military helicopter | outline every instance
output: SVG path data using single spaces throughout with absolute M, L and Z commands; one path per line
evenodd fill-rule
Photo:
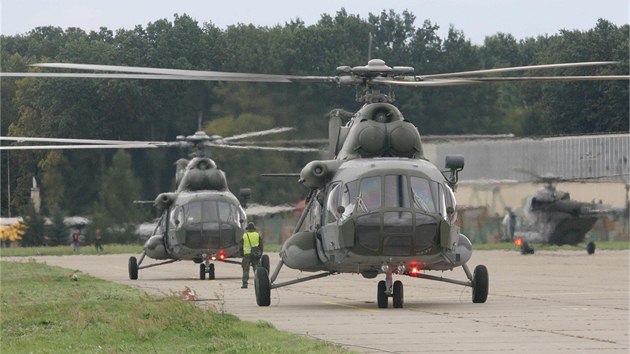
M 1 146 L 0 150 L 51 149 L 138 148 L 172 147 L 187 148 L 194 150 L 193 156 L 190 160 L 182 158 L 176 162 L 176 192 L 160 193 L 153 203 L 163 212 L 152 234 L 146 242 L 139 260 L 133 256 L 129 258 L 128 267 L 129 279 L 137 280 L 139 270 L 184 260 L 191 260 L 200 265 L 199 275 L 200 279 L 215 279 L 215 267 L 213 261 L 238 264 L 242 262 L 229 259 L 242 256 L 239 245 L 247 218 L 245 210 L 251 190 L 247 188 L 240 189 L 239 199 L 229 191 L 225 174 L 209 156 L 211 148 L 255 149 L 260 150 L 305 152 L 318 150 L 314 149 L 259 146 L 251 145 L 234 145 L 238 140 L 293 130 L 287 127 L 280 127 L 262 131 L 252 132 L 224 138 L 217 135 L 208 136 L 203 130 L 189 136 L 178 136 L 176 142 L 155 142 L 78 139 L 40 138 L 24 137 L 0 137 L 4 141 L 61 143 L 68 143 L 72 145 L 29 145 Z M 164 262 L 141 265 L 146 256 Z M 269 270 L 269 255 L 262 255 L 261 264 Z
M 345 123 L 340 115 L 332 114 L 329 121 L 329 150 L 335 159 L 314 161 L 306 165 L 299 175 L 299 181 L 310 189 L 307 206 L 297 222 L 294 233 L 282 246 L 279 262 L 271 276 L 265 267 L 259 267 L 255 274 L 256 303 L 260 306 L 270 306 L 270 290 L 339 273 L 358 273 L 370 280 L 384 273 L 385 279 L 377 282 L 377 303 L 379 308 L 386 308 L 390 297 L 395 308 L 404 307 L 403 282 L 393 279 L 394 274 L 450 283 L 472 288 L 472 302 L 484 303 L 488 297 L 489 277 L 486 266 L 478 264 L 472 273 L 467 265 L 472 253 L 471 241 L 456 226 L 456 203 L 453 191 L 465 162 L 461 155 L 447 156 L 446 170 L 442 171 L 424 158 L 419 132 L 393 104 L 395 97 L 392 88 L 396 86 L 424 87 L 461 85 L 508 81 L 609 80 L 629 80 L 629 75 L 603 76 L 557 76 L 491 77 L 482 75 L 546 69 L 619 64 L 615 62 L 590 62 L 541 65 L 415 76 L 413 67 L 403 66 L 388 67 L 382 59 L 372 59 L 364 66 L 339 66 L 335 76 L 307 76 L 260 74 L 58 63 L 34 64 L 39 67 L 95 71 L 90 73 L 1 73 L 5 76 L 109 78 L 266 82 L 286 83 L 297 82 L 319 82 L 355 87 L 357 101 L 364 105 Z M 299 270 L 319 273 L 309 276 L 280 283 L 274 283 L 283 265 Z M 423 273 L 430 270 L 451 270 L 461 266 L 468 281 L 445 278 Z
M 535 252 L 529 243 L 539 243 L 557 245 L 577 245 L 584 242 L 587 234 L 601 215 L 613 212 L 613 209 L 594 202 L 590 203 L 572 200 L 568 192 L 556 189 L 555 184 L 563 182 L 583 182 L 589 180 L 619 177 L 613 176 L 572 179 L 549 176 L 543 176 L 523 170 L 518 170 L 534 177 L 534 182 L 544 184 L 544 188 L 539 190 L 532 196 L 528 197 L 522 210 L 523 216 L 520 223 L 513 224 L 514 235 L 510 235 L 516 245 L 520 247 L 522 254 L 531 254 Z M 595 241 L 589 241 L 586 245 L 587 254 L 594 254 L 596 249 Z

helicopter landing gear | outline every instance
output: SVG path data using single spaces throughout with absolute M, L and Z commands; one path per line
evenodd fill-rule
M 521 254 L 525 255 L 530 254 L 534 254 L 534 252 L 535 252 L 533 248 L 529 246 L 527 241 L 523 241 L 521 245 Z
M 484 265 L 477 265 L 474 270 L 472 281 L 472 299 L 473 303 L 485 303 L 487 299 L 488 294 L 489 282 L 489 277 L 487 269 Z
M 270 306 L 270 296 L 271 286 L 269 277 L 267 269 L 263 267 L 259 267 L 256 271 L 254 275 L 254 280 L 256 300 L 258 306 Z
M 595 253 L 596 247 L 595 242 L 591 241 L 589 242 L 588 243 L 586 249 L 587 250 L 587 254 L 591 255 Z
M 392 297 L 393 307 L 396 308 L 402 308 L 404 303 L 404 297 L 403 286 L 402 282 L 398 280 L 393 283 L 392 272 L 392 268 L 389 264 L 387 267 L 386 280 L 379 281 L 377 288 L 377 302 L 378 308 L 388 308 L 388 297 Z
M 382 280 L 378 282 L 377 289 L 377 302 L 378 308 L 387 308 L 388 304 L 388 296 L 386 293 L 386 285 L 384 280 Z
M 201 264 L 200 265 L 200 280 L 204 280 L 206 277 L 206 272 L 208 275 L 208 279 L 210 280 L 214 280 L 215 278 L 215 268 L 214 264 L 205 262 Z
M 137 280 L 138 278 L 138 263 L 136 257 L 133 256 L 129 258 L 128 266 L 129 278 L 132 280 Z
M 261 266 L 267 270 L 267 273 L 271 272 L 270 271 L 270 263 L 269 256 L 267 255 L 262 255 L 261 260 Z

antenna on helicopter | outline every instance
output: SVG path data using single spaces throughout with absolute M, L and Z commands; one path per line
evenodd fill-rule
M 368 61 L 372 60 L 371 59 L 372 53 L 373 35 L 372 32 L 369 32 L 368 52 Z

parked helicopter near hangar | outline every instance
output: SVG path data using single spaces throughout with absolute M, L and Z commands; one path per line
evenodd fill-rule
M 565 182 L 584 182 L 590 180 L 599 180 L 607 178 L 617 178 L 621 176 L 607 176 L 588 178 L 569 179 L 551 176 L 542 176 L 528 171 L 520 170 L 524 173 L 534 177 L 534 183 L 544 184 L 543 188 L 535 192 L 535 194 L 527 198 L 522 210 L 522 217 L 517 222 L 504 219 L 504 225 L 512 235 L 508 235 L 520 249 L 522 254 L 533 254 L 534 250 L 530 244 L 535 243 L 558 245 L 577 245 L 585 242 L 587 234 L 592 228 L 600 216 L 621 212 L 594 202 L 583 202 L 572 200 L 568 192 L 556 189 L 555 184 Z M 587 254 L 594 254 L 596 249 L 595 241 L 588 241 L 586 245 Z
M 97 71 L 104 71 L 108 73 L 1 73 L 6 76 L 111 78 L 266 82 L 288 83 L 293 82 L 321 82 L 356 87 L 358 101 L 365 104 L 344 127 L 334 116 L 329 123 L 329 141 L 334 160 L 312 161 L 301 171 L 300 181 L 311 189 L 306 207 L 295 228 L 293 236 L 285 242 L 280 253 L 281 259 L 271 276 L 263 266 L 257 269 L 255 277 L 256 301 L 259 306 L 269 306 L 271 289 L 341 273 L 359 273 L 369 279 L 385 273 L 385 279 L 377 284 L 378 307 L 388 307 L 388 298 L 393 297 L 393 307 L 403 307 L 403 286 L 401 280 L 393 281 L 394 274 L 452 283 L 472 288 L 472 302 L 484 303 L 488 295 L 488 272 L 485 266 L 479 264 L 472 273 L 466 265 L 472 254 L 472 245 L 454 224 L 456 217 L 456 204 L 452 189 L 457 181 L 457 174 L 465 164 L 461 156 L 451 156 L 446 159 L 446 167 L 450 172 L 448 178 L 434 165 L 424 159 L 417 127 L 406 121 L 394 104 L 393 86 L 446 86 L 508 81 L 609 80 L 629 80 L 630 75 L 600 76 L 564 76 L 490 77 L 481 75 L 554 68 L 617 64 L 613 62 L 568 63 L 494 69 L 420 76 L 413 74 L 414 68 L 401 66 L 389 67 L 381 59 L 371 59 L 366 66 L 338 67 L 338 76 L 304 76 L 236 73 L 61 63 L 35 64 L 40 67 Z M 275 280 L 284 264 L 292 268 L 320 273 L 307 277 L 276 284 Z M 468 282 L 421 273 L 427 270 L 449 270 L 462 266 Z M 389 92 L 380 92 L 384 86 Z
M 288 131 L 293 129 L 281 127 L 262 131 L 252 132 L 224 138 L 216 135 L 210 136 L 201 131 L 187 137 L 179 136 L 176 142 L 156 142 L 78 139 L 38 138 L 26 137 L 0 137 L 0 141 L 64 143 L 72 145 L 30 145 L 0 146 L 0 150 L 51 149 L 138 148 L 173 147 L 189 148 L 194 151 L 192 159 L 181 159 L 176 162 L 176 192 L 160 193 L 155 200 L 155 204 L 162 212 L 157 225 L 145 244 L 139 260 L 135 256 L 130 257 L 128 264 L 129 279 L 137 280 L 139 270 L 184 260 L 191 260 L 200 265 L 199 279 L 215 279 L 215 267 L 213 261 L 238 264 L 242 262 L 231 259 L 241 257 L 240 244 L 247 216 L 244 210 L 250 193 L 250 189 L 241 189 L 239 199 L 229 191 L 225 174 L 209 156 L 211 148 L 254 149 L 261 150 L 306 152 L 319 150 L 303 148 L 265 147 L 250 145 L 233 145 L 237 140 Z M 142 266 L 145 256 L 162 262 Z M 269 270 L 269 255 L 263 255 L 260 263 Z

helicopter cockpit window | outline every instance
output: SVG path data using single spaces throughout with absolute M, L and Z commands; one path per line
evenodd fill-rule
M 339 198 L 339 192 L 341 184 L 337 183 L 331 187 L 326 199 L 326 223 L 335 222 L 338 218 L 337 213 L 337 209 Z
M 184 215 L 186 223 L 213 222 L 218 221 L 217 203 L 213 201 L 205 201 L 203 202 L 190 202 L 184 206 Z
M 192 202 L 185 205 L 185 218 L 187 223 L 194 223 L 201 222 L 202 220 L 202 204 L 199 202 Z
M 346 218 L 350 216 L 355 211 L 357 199 L 358 181 L 355 180 L 344 184 L 342 188 L 340 200 L 340 206 L 344 206 L 344 212 L 341 218 Z
M 410 206 L 409 195 L 408 191 L 409 189 L 408 184 L 407 177 L 402 175 L 389 175 L 385 176 L 384 205 L 386 207 L 394 207 L 409 208 Z
M 235 210 L 230 204 L 222 202 L 217 203 L 218 207 L 219 219 L 224 222 L 237 222 L 237 218 L 235 215 Z
M 177 207 L 172 209 L 170 213 L 170 227 L 176 227 L 182 223 L 183 219 L 183 212 L 182 207 Z
M 437 211 L 436 204 L 434 200 L 432 195 L 430 183 L 426 179 L 417 177 L 411 177 L 411 181 L 413 204 L 414 208 L 427 212 L 432 213 L 436 213 Z
M 211 221 L 218 221 L 217 203 L 214 201 L 204 201 L 203 204 L 203 208 L 202 221 L 206 222 Z
M 368 212 L 377 209 L 381 207 L 382 200 L 381 193 L 381 176 L 371 177 L 365 178 L 361 181 L 359 191 L 359 195 L 357 199 L 360 208 L 364 212 Z

